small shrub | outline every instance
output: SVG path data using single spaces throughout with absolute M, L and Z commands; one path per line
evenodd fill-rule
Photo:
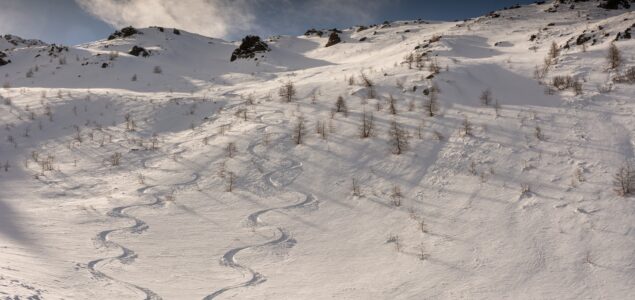
M 622 59 L 621 57 L 621 53 L 620 51 L 615 44 L 616 43 L 611 43 L 609 47 L 607 58 L 607 59 L 609 63 L 609 67 L 612 71 L 613 70 L 617 69 L 621 64 Z

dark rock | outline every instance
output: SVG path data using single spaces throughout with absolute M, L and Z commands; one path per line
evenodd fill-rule
M 592 36 L 588 34 L 584 33 L 583 33 L 576 39 L 576 43 L 577 45 L 581 45 L 592 39 Z
M 8 56 L 5 53 L 0 51 L 0 66 L 2 66 L 6 65 L 11 62 L 10 60 L 6 59 L 4 59 Z
M 368 29 L 368 27 L 364 26 L 360 26 L 357 30 L 357 32 L 360 32 Z
M 532 34 L 530 38 L 530 41 L 535 41 L 537 39 L 537 35 L 536 34 Z
M 436 76 L 434 74 L 430 74 L 430 75 L 425 78 L 427 79 L 432 79 Z
M 175 35 L 180 35 L 181 34 L 180 30 L 179 30 L 175 28 L 174 27 L 173 32 Z
M 598 7 L 606 9 L 609 9 L 614 10 L 622 8 L 627 9 L 631 7 L 630 2 L 634 2 L 631 0 L 607 0 L 599 5 Z
M 106 62 L 102 63 L 101 68 L 107 68 L 109 66 L 108 63 L 104 63 Z
M 270 51 L 269 46 L 265 42 L 261 40 L 259 36 L 253 36 L 249 35 L 242 39 L 241 45 L 236 49 L 232 53 L 230 61 L 234 61 L 239 58 L 246 59 L 255 57 L 256 53 L 260 53 Z
M 157 27 L 160 32 L 164 32 L 164 28 L 162 27 Z
M 140 32 L 131 26 L 127 26 L 129 27 L 122 28 L 120 31 L 116 31 L 108 37 L 108 40 L 112 40 L 116 38 L 125 38 L 136 34 L 140 34 Z
M 330 35 L 327 43 L 325 46 L 325 47 L 329 47 L 339 43 L 342 41 L 337 33 L 338 32 L 332 31 Z
M 145 48 L 141 47 L 135 45 L 128 53 L 135 56 L 139 56 L 140 55 L 144 57 L 148 57 L 150 54 Z
M 367 37 L 363 37 L 358 41 L 362 42 L 367 41 Z
M 314 28 L 307 30 L 304 35 L 307 36 L 316 36 L 321 37 L 323 36 L 323 32 L 321 30 L 317 30 Z

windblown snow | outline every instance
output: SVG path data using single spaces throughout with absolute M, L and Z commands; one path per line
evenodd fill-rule
M 460 22 L 402 21 L 342 30 L 340 43 L 325 48 L 330 33 L 263 38 L 272 50 L 230 63 L 231 52 L 240 44 L 161 27 L 139 29 L 134 35 L 68 47 L 12 37 L 0 39 L 0 50 L 8 63 L 0 67 L 0 257 L 0 299 L 635 299 L 635 198 L 617 194 L 613 175 L 635 158 L 635 84 L 620 79 L 635 65 L 635 40 L 620 37 L 635 24 L 632 9 L 603 10 L 593 1 L 558 6 L 551 2 L 498 11 L 487 16 Z M 612 42 L 621 53 L 621 65 L 611 69 L 607 57 Z M 128 54 L 134 45 L 147 50 L 148 56 Z M 552 85 L 553 79 L 571 77 L 561 89 Z

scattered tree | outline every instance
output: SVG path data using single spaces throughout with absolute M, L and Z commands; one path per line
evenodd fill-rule
M 363 138 L 367 138 L 372 136 L 374 131 L 374 117 L 372 113 L 367 113 L 365 110 L 362 115 L 362 120 L 360 128 L 360 137 Z
M 279 95 L 283 101 L 288 103 L 293 101 L 295 98 L 297 93 L 296 89 L 294 85 L 291 81 L 286 82 L 283 86 L 279 88 Z
M 401 154 L 407 150 L 409 144 L 407 131 L 398 124 L 396 120 L 393 120 L 391 123 L 389 132 L 390 142 L 393 149 L 393 154 L 397 155 Z
M 607 59 L 609 63 L 609 67 L 612 71 L 613 70 L 617 69 L 621 64 L 622 59 L 620 51 L 617 47 L 614 42 L 610 44 Z
M 338 97 L 335 104 L 335 112 L 339 113 L 343 113 L 346 116 L 348 116 L 348 110 L 347 105 L 343 97 L 342 96 L 338 96 Z
M 299 117 L 296 122 L 296 124 L 294 128 L 293 139 L 295 144 L 298 145 L 302 144 L 304 135 L 305 135 L 305 123 L 303 117 Z
M 481 104 L 485 106 L 489 106 L 491 103 L 493 99 L 492 98 L 492 93 L 491 89 L 487 88 L 487 89 L 483 91 L 480 97 Z

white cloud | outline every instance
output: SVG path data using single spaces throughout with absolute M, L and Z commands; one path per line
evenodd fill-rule
M 331 24 L 344 23 L 352 25 L 370 22 L 384 5 L 400 1 L 378 0 L 75 0 L 81 8 L 89 12 L 98 18 L 115 27 L 119 28 L 131 25 L 137 27 L 159 26 L 174 27 L 208 36 L 221 38 L 234 37 L 248 33 L 267 34 L 281 32 L 289 32 L 289 28 L 300 29 L 294 31 L 299 32 L 311 23 L 326 24 L 325 26 L 336 26 Z
M 251 30 L 254 26 L 255 17 L 251 10 L 247 0 L 75 0 L 80 7 L 114 27 L 119 28 L 131 25 L 137 27 L 160 26 L 180 28 L 189 31 L 213 37 L 225 37 L 240 32 Z

